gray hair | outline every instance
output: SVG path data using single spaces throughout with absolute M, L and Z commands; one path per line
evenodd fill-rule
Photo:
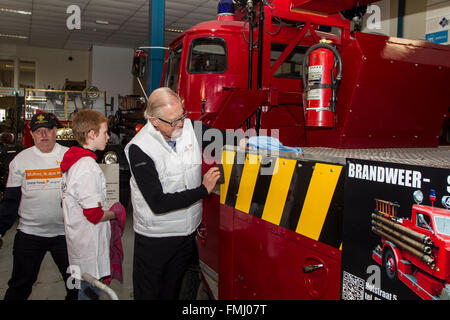
M 154 90 L 149 97 L 147 107 L 144 113 L 144 117 L 148 120 L 151 117 L 161 117 L 161 108 L 170 104 L 172 104 L 175 102 L 179 102 L 182 106 L 182 101 L 179 95 L 171 89 L 167 87 L 161 87 Z

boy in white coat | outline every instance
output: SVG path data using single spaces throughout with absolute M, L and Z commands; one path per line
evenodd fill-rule
M 70 148 L 66 153 L 61 164 L 61 169 L 63 173 L 61 189 L 64 221 L 68 251 L 70 265 L 79 270 L 80 274 L 87 273 L 98 279 L 103 279 L 109 277 L 111 273 L 110 264 L 110 242 L 111 232 L 109 220 L 116 218 L 116 213 L 106 209 L 106 184 L 104 175 L 96 160 L 95 150 L 104 150 L 109 139 L 107 123 L 107 118 L 95 110 L 84 109 L 77 112 L 73 118 L 72 127 L 73 133 L 80 146 Z M 100 291 L 86 282 L 81 280 L 81 287 L 79 293 L 79 300 L 98 299 Z M 117 208 L 117 205 L 110 208 Z

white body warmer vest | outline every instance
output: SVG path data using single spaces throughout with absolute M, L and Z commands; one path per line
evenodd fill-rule
M 202 161 L 201 150 L 193 129 L 191 121 L 185 121 L 182 134 L 176 141 L 176 150 L 172 149 L 162 135 L 149 121 L 125 147 L 125 154 L 129 162 L 129 147 L 134 144 L 150 157 L 154 162 L 164 193 L 171 193 L 178 192 L 199 187 L 202 181 L 201 167 Z M 202 199 L 188 207 L 161 214 L 153 213 L 140 191 L 132 174 L 130 181 L 133 216 L 134 231 L 144 236 L 151 237 L 184 236 L 193 233 L 201 222 L 202 206 Z

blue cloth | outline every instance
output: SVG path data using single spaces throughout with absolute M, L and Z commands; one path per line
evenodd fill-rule
M 172 149 L 174 149 L 176 145 L 176 141 L 168 140 L 167 141 L 167 142 Z
M 296 153 L 303 154 L 303 152 L 301 148 L 297 147 L 291 147 L 283 146 L 281 142 L 277 139 L 269 136 L 254 136 L 249 138 L 247 142 L 247 146 L 251 147 L 255 147 L 258 149 L 264 149 L 276 151 L 276 150 L 280 151 L 284 151 Z

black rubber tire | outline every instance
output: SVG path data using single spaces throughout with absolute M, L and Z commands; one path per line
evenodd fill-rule
M 397 262 L 394 254 L 392 250 L 391 249 L 387 249 L 384 255 L 383 260 L 383 266 L 385 270 L 387 276 L 390 280 L 395 281 L 397 278 L 397 273 L 398 271 L 397 266 Z

